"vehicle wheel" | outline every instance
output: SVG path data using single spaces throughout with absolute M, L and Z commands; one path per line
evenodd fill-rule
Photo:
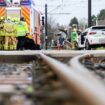
M 92 49 L 91 48 L 88 41 L 86 41 L 85 45 L 85 49 L 88 50 Z

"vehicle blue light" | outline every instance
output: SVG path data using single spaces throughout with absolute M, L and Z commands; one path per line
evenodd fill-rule
M 31 4 L 31 0 L 21 0 L 20 5 L 23 6 L 23 5 L 30 6 Z

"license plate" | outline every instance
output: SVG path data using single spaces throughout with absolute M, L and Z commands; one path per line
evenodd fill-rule
M 99 39 L 99 42 L 104 43 L 105 43 L 105 39 Z

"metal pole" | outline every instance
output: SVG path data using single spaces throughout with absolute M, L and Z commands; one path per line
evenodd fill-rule
M 45 4 L 45 48 L 47 51 L 47 43 L 48 35 L 47 30 L 48 32 L 47 27 L 47 4 Z
M 37 27 L 35 27 L 34 31 L 35 29 L 35 45 L 36 43 L 35 47 L 37 51 L 37 34 L 38 36 L 37 31 Z
M 36 51 L 37 49 L 37 44 L 38 46 L 37 41 L 37 31 L 36 34 Z
M 91 17 L 91 0 L 88 0 L 88 26 L 89 28 L 92 24 Z
M 10 0 L 11 4 L 13 1 L 14 0 Z

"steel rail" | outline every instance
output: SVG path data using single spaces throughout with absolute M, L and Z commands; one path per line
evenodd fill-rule
M 90 52 L 88 51 L 81 51 L 67 50 L 42 50 L 41 52 L 45 54 L 46 55 L 48 55 L 54 57 L 58 57 L 56 58 L 61 57 L 74 57 L 78 55 L 84 54 Z
M 94 83 L 94 82 L 90 80 L 90 78 L 84 76 L 82 72 L 81 74 L 81 70 L 80 73 L 75 71 L 73 68 L 71 68 L 64 64 L 56 60 L 41 53 L 40 55 L 41 57 L 48 66 L 51 67 L 51 68 L 55 74 L 59 76 L 62 81 L 67 85 L 71 92 L 71 90 L 72 90 L 75 96 L 79 98 L 78 99 L 83 101 L 85 105 L 105 105 L 105 87 L 101 84 L 98 83 L 98 81 Z
M 23 56 L 21 57 L 28 56 L 35 56 L 36 54 L 36 56 L 40 54 L 38 53 L 43 53 L 47 55 L 49 55 L 55 57 L 71 57 L 82 54 L 89 52 L 87 51 L 80 51 L 66 50 L 37 50 L 39 51 L 35 50 L 25 50 L 21 51 L 0 51 L 0 56 L 4 56 L 2 57 L 8 56 L 12 56 L 10 57 L 15 56 Z
M 85 66 L 80 63 L 80 60 L 88 56 L 91 56 L 91 55 L 97 56 L 98 57 L 98 56 L 102 56 L 102 55 L 105 56 L 105 51 L 103 50 L 102 51 L 93 51 L 89 53 L 83 54 L 82 55 L 78 55 L 79 56 L 74 57 L 69 61 L 69 65 L 76 70 L 76 72 L 80 72 L 87 75 L 87 76 L 93 77 L 93 74 L 92 75 L 90 73 L 88 69 Z M 91 75 L 91 76 L 90 75 Z M 92 78 L 91 79 L 92 79 Z
M 99 80 L 100 79 L 95 77 L 97 76 L 93 73 L 88 70 L 90 69 L 88 69 L 82 64 L 80 62 L 83 58 L 87 57 L 91 56 L 89 57 L 93 56 L 98 57 L 103 55 L 104 57 L 105 55 L 105 51 L 103 50 L 101 51 L 95 51 L 81 55 L 79 55 L 75 57 L 72 58 L 69 62 L 70 67 L 74 68 L 75 72 L 81 73 L 82 74 L 86 77 L 90 78 L 90 80 L 94 82 L 94 85 L 98 80 L 98 83 L 99 85 L 96 86 L 100 86 L 100 84 L 103 85 L 105 86 L 102 82 L 103 81 Z M 100 92 L 100 87 L 99 90 Z M 105 87 L 104 86 L 104 88 L 105 88 Z M 104 98 L 105 98 L 105 97 L 104 96 Z
M 68 50 L 24 50 L 22 51 L 0 51 L 0 58 L 3 57 L 1 58 L 6 58 L 7 60 L 7 57 L 11 57 L 11 60 L 14 56 L 16 58 L 17 56 L 17 59 L 20 59 L 21 56 L 22 60 L 24 58 L 26 58 L 26 56 L 34 57 L 40 54 L 41 53 L 45 53 L 43 54 L 48 55 L 54 57 L 75 57 L 75 56 L 87 53 L 92 52 L 96 52 L 94 50 L 92 51 L 86 50 L 88 51 L 82 50 L 82 51 Z
M 99 89 L 98 91 L 100 91 L 100 89 L 101 88 L 97 86 L 99 86 L 101 85 L 99 84 L 103 85 L 103 86 L 105 89 L 104 85 L 105 86 L 102 82 L 102 81 L 98 79 L 100 78 L 96 78 L 95 74 L 89 71 L 89 69 L 88 69 L 83 65 L 80 63 L 81 60 L 86 57 L 93 55 L 99 57 L 97 56 L 101 56 L 104 55 L 105 57 L 105 51 L 103 50 L 101 51 L 92 51 L 89 53 L 84 54 L 80 55 L 77 56 L 72 58 L 69 62 L 69 66 L 73 68 L 75 71 L 76 72 L 81 73 L 81 74 L 91 80 L 89 81 L 93 81 L 94 85 L 95 84 L 97 83 L 98 85 L 96 86 L 98 87 Z M 104 97 L 105 99 L 105 96 Z

